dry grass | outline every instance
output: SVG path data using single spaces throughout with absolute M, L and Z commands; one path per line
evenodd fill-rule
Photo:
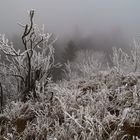
M 32 99 L 25 103 L 19 101 L 10 103 L 6 106 L 5 113 L 0 117 L 1 129 L 1 137 L 9 139 L 19 139 L 28 140 L 32 139 L 39 140 L 55 139 L 62 140 L 91 140 L 95 139 L 102 140 L 118 140 L 124 137 L 130 139 L 134 136 L 140 137 L 140 126 L 139 121 L 140 116 L 139 103 L 138 89 L 139 79 L 134 75 L 120 75 L 117 73 L 112 74 L 112 72 L 107 74 L 100 73 L 100 79 L 98 74 L 92 79 L 88 81 L 82 79 L 75 81 L 66 81 L 55 84 L 51 84 L 47 87 L 45 92 L 41 94 L 38 102 Z M 52 94 L 53 91 L 53 96 L 50 101 L 48 94 Z

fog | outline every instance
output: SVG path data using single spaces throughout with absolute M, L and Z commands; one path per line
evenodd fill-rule
M 31 9 L 36 9 L 36 14 L 35 21 L 40 25 L 44 24 L 49 31 L 54 33 L 58 36 L 62 37 L 69 34 L 74 32 L 74 30 L 78 28 L 81 32 L 84 35 L 97 33 L 104 34 L 109 34 L 110 32 L 120 30 L 124 37 L 129 38 L 133 37 L 140 34 L 140 1 L 138 0 L 81 0 L 23 0 L 25 1 L 16 0 L 12 1 L 8 0 L 0 0 L 0 22 L 1 20 L 0 27 L 0 33 L 4 33 L 12 35 L 22 30 L 17 24 L 17 22 L 25 22 L 27 18 L 27 11 Z
M 28 20 L 27 11 L 31 9 L 35 9 L 36 13 L 35 14 L 35 23 L 40 26 L 44 24 L 47 31 L 53 33 L 58 37 L 56 50 L 56 54 L 57 60 L 61 60 L 64 64 L 69 58 L 65 58 L 64 62 L 62 59 L 64 54 L 68 56 L 74 55 L 76 49 L 72 52 L 65 52 L 65 50 L 71 50 L 66 48 L 72 43 L 72 47 L 82 48 L 91 48 L 109 53 L 112 47 L 120 47 L 126 50 L 132 45 L 133 38 L 139 39 L 140 33 L 140 0 L 12 0 L 14 1 L 6 0 L 0 0 L 0 34 L 4 34 L 13 41 L 16 47 L 20 46 L 21 41 L 19 37 L 16 37 L 21 34 L 23 30 L 17 23 L 26 23 Z M 62 50 L 59 48 L 65 48 Z
M 79 41 L 79 45 L 82 44 L 86 44 L 82 47 L 89 48 L 87 47 L 98 49 L 108 50 L 110 48 L 115 46 L 118 47 L 128 48 L 132 42 L 133 38 L 139 38 L 140 32 L 140 1 L 138 0 L 78 0 L 23 0 L 25 1 L 16 0 L 12 1 L 8 0 L 0 0 L 0 34 L 6 34 L 10 38 L 17 41 L 17 37 L 23 30 L 17 23 L 21 22 L 22 23 L 26 23 L 28 19 L 27 15 L 27 11 L 31 9 L 36 9 L 35 19 L 35 23 L 40 26 L 44 24 L 47 31 L 55 34 L 58 38 L 58 42 L 62 42 L 58 45 L 62 48 L 67 47 L 64 44 L 70 40 Z

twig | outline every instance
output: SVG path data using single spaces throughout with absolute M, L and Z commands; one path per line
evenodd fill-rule
M 0 113 L 3 113 L 3 90 L 1 82 L 0 84 L 0 105 L 1 109 L 0 107 Z

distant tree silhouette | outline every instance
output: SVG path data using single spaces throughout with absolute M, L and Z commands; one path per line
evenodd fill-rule
M 64 52 L 62 56 L 63 58 L 63 62 L 72 61 L 75 59 L 76 55 L 77 47 L 75 43 L 71 40 L 67 43 L 67 46 L 64 50 Z

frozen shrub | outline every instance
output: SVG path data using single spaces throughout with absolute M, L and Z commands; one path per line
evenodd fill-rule
M 67 77 L 73 78 L 75 79 L 79 77 L 89 78 L 97 74 L 100 69 L 101 71 L 103 65 L 102 65 L 104 61 L 105 56 L 104 53 L 99 52 L 92 50 L 79 50 L 81 51 L 77 51 L 75 60 L 73 61 L 75 62 L 68 62 L 66 65 Z
M 6 77 L 12 77 L 14 81 L 10 80 L 12 86 L 14 83 L 14 88 L 16 88 L 18 93 L 21 93 L 21 97 L 23 101 L 26 101 L 29 96 L 34 96 L 32 97 L 37 98 L 36 91 L 36 81 L 38 81 L 42 84 L 46 85 L 48 81 L 46 79 L 50 77 L 51 69 L 54 64 L 54 50 L 53 46 L 52 46 L 55 40 L 52 34 L 46 33 L 45 34 L 44 27 L 40 30 L 37 25 L 35 25 L 33 20 L 34 14 L 34 10 L 31 10 L 29 14 L 30 22 L 30 24 L 22 25 L 20 24 L 24 29 L 22 37 L 23 49 L 21 50 L 16 50 L 14 47 L 13 43 L 9 43 L 8 39 L 6 39 L 4 35 L 0 35 L 0 49 L 5 55 L 6 59 L 6 63 L 1 63 L 0 66 L 1 75 L 3 75 Z
M 140 68 L 139 58 L 140 56 L 140 48 L 134 39 L 134 46 L 131 50 L 130 54 L 127 53 L 120 48 L 119 49 L 115 48 L 113 48 L 113 56 L 112 63 L 113 61 L 113 66 L 118 72 L 122 73 L 126 73 L 128 74 L 134 72 L 139 72 Z

